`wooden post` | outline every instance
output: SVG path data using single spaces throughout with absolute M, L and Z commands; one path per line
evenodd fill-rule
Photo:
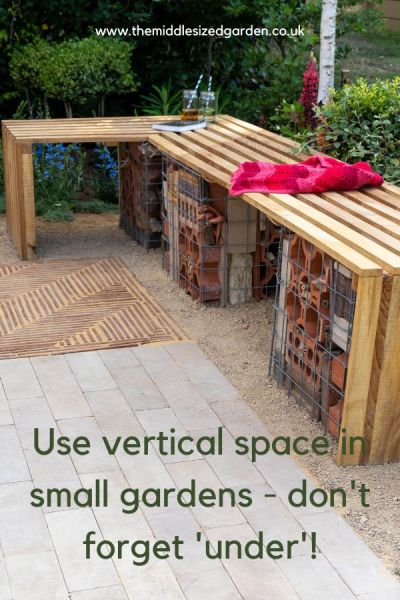
M 369 426 L 371 438 L 368 462 L 374 464 L 394 461 L 400 459 L 400 367 L 399 363 L 400 349 L 400 276 L 385 278 L 383 289 L 375 349 L 374 366 L 374 373 L 375 385 L 371 384 L 369 408 Z
M 17 143 L 5 126 L 3 124 L 3 152 L 5 183 L 7 229 L 11 240 L 18 252 L 21 258 L 24 258 L 25 249 L 24 238 L 24 229 L 22 226 L 22 201 L 21 203 L 22 190 L 19 184 L 19 179 L 18 175 L 19 171 L 19 157 Z
M 381 298 L 383 277 L 366 277 L 360 276 L 358 279 L 355 312 L 354 317 L 345 395 L 337 460 L 337 464 L 342 466 L 362 464 L 365 459 L 361 454 L 360 443 L 355 443 L 355 453 L 351 455 L 343 452 L 342 446 L 343 436 L 342 430 L 345 429 L 347 439 L 356 436 L 364 437 L 370 385 L 373 363 L 373 359 Z
M 23 221 L 25 230 L 26 259 L 31 260 L 36 258 L 36 225 L 35 208 L 34 185 L 33 159 L 32 154 L 32 144 L 25 144 L 21 146 L 21 157 L 22 187 L 22 196 L 24 217 Z

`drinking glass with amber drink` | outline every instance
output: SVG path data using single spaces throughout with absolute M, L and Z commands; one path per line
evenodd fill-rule
M 197 121 L 199 117 L 199 112 L 198 101 L 197 90 L 183 90 L 183 102 L 182 107 L 181 120 L 186 121 Z

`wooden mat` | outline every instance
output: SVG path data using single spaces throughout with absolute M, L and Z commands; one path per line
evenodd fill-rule
M 176 341 L 185 339 L 183 332 L 165 312 L 118 258 L 90 260 L 66 260 L 0 265 L 0 358 L 8 358 L 63 353 L 138 345 L 157 342 Z

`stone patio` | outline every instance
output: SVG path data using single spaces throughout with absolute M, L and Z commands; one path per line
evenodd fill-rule
M 291 458 L 268 455 L 253 463 L 228 451 L 222 456 L 161 456 L 155 451 L 148 456 L 128 456 L 118 450 L 115 457 L 108 455 L 101 443 L 101 435 L 118 436 L 156 434 L 174 427 L 178 435 L 187 433 L 195 438 L 212 433 L 223 425 L 225 447 L 229 449 L 236 435 L 269 435 L 264 425 L 240 399 L 236 391 L 193 342 L 176 343 L 46 357 L 0 360 L 0 600 L 177 600 L 182 599 L 245 600 L 399 600 L 400 586 L 363 542 L 333 509 L 291 508 L 286 494 L 307 476 Z M 126 487 L 184 487 L 194 478 L 201 488 L 250 487 L 256 500 L 250 508 L 181 508 L 177 504 L 164 508 L 143 508 L 134 514 L 123 514 L 118 503 L 119 492 Z M 295 548 L 293 560 L 207 560 L 195 538 L 198 530 L 213 543 L 225 539 L 250 540 L 262 529 L 270 539 L 301 538 L 301 531 L 317 532 L 318 554 L 312 561 L 308 543 Z M 96 540 L 171 538 L 179 534 L 185 541 L 183 560 L 152 560 L 145 567 L 133 566 L 131 556 L 118 560 L 84 559 L 82 541 L 89 530 L 96 531 Z M 109 508 L 33 508 L 30 504 L 31 488 L 93 486 L 96 478 L 110 481 L 111 502 Z M 32 432 L 37 425 L 45 430 L 52 426 L 62 434 L 72 436 L 87 435 L 93 444 L 89 455 L 66 457 L 54 453 L 43 458 L 34 452 Z M 278 497 L 265 500 L 265 493 L 275 492 Z

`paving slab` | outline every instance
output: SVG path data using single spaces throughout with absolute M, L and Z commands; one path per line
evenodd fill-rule
M 84 547 L 82 543 L 88 531 L 94 531 L 98 540 L 103 539 L 91 509 L 75 509 L 77 510 L 55 512 L 45 515 L 53 542 L 68 589 L 71 592 L 100 587 L 117 585 L 121 582 L 111 560 L 103 560 L 94 554 L 89 561 L 85 557 Z
M 140 364 L 139 360 L 135 356 L 130 348 L 118 348 L 114 349 L 109 349 L 96 351 L 104 364 L 108 369 L 126 367 L 135 366 L 139 366 Z
M 69 596 L 56 555 L 54 551 L 48 552 L 38 552 L 9 557 L 6 560 L 7 569 L 11 581 L 12 597 L 13 600 L 42 600 L 46 599 L 63 600 L 69 600 Z
M 187 430 L 204 429 L 218 427 L 222 425 L 222 423 L 214 411 L 204 399 L 195 385 L 188 381 L 179 381 L 175 382 L 167 381 L 158 384 L 159 389 L 168 402 L 175 414 Z
M 126 399 L 133 410 L 141 410 L 166 407 L 168 404 L 143 366 L 133 367 L 129 367 L 112 368 L 110 371 L 118 387 Z
M 271 495 L 275 492 L 268 484 L 264 483 L 251 486 L 253 502 L 251 506 L 240 509 L 246 521 L 250 524 L 254 531 L 264 531 L 270 539 L 290 540 L 291 539 L 301 539 L 301 535 L 304 530 L 298 521 L 285 505 L 279 497 L 270 497 L 266 498 L 265 494 Z M 310 555 L 310 547 L 308 543 L 301 543 L 296 548 L 296 555 Z M 236 491 L 241 488 L 234 488 Z
M 232 558 L 221 560 L 244 600 L 258 600 L 261 598 L 272 598 L 275 600 L 299 600 L 299 596 L 283 573 L 280 570 L 276 563 L 270 559 L 253 560 L 243 557 L 240 559 L 235 556 L 233 551 Z M 235 526 L 207 529 L 204 531 L 216 550 L 218 547 L 218 543 L 228 540 L 235 540 L 244 543 L 255 537 L 254 532 L 248 524 Z
M 205 457 L 207 461 L 224 486 L 232 487 L 238 486 L 245 487 L 265 482 L 261 474 L 246 456 L 240 456 L 235 453 L 235 447 L 233 438 L 227 430 L 223 429 L 223 446 L 224 452 L 220 455 L 210 455 Z M 217 436 L 217 429 L 206 429 L 204 430 L 197 430 L 189 432 L 194 438 L 198 439 L 203 436 Z
M 161 561 L 151 560 L 147 565 L 133 569 L 132 564 L 127 565 L 118 560 L 117 569 L 127 593 L 129 600 L 186 600 L 177 578 L 166 561 Z
M 335 511 L 326 513 L 299 515 L 298 519 L 306 531 L 317 531 L 317 542 L 320 550 L 331 564 L 338 572 L 342 578 L 355 595 L 371 593 L 380 593 L 385 597 L 387 592 L 396 592 L 400 599 L 400 585 L 387 570 L 382 563 L 343 519 Z
M 75 417 L 90 416 L 92 413 L 90 408 L 67 361 L 64 356 L 54 356 L 50 357 L 35 357 L 30 359 L 44 394 L 51 408 L 55 420 Z
M 188 434 L 174 411 L 170 408 L 162 408 L 150 410 L 137 411 L 137 416 L 140 422 L 147 434 L 155 436 L 162 432 L 168 435 L 173 435 L 177 437 L 187 436 Z M 174 454 L 163 454 L 159 453 L 161 460 L 165 463 L 181 462 L 185 460 L 190 461 L 200 459 L 200 454 L 194 450 L 193 453 L 183 456 L 179 453 Z M 158 444 L 155 445 L 158 453 Z
M 189 573 L 182 575 L 178 575 L 177 579 L 187 600 L 203 600 L 207 598 L 212 598 L 212 600 L 240 600 L 242 597 L 225 568 L 221 565 L 216 568 L 201 572 Z
M 0 379 L 4 388 L 7 398 L 10 400 L 18 398 L 33 398 L 43 396 L 43 392 L 31 363 L 28 358 L 21 358 L 19 359 L 9 359 L 0 361 Z
M 85 352 L 81 353 L 73 353 L 65 355 L 65 357 L 79 383 L 81 390 L 85 392 L 87 391 L 106 390 L 115 388 L 116 384 L 97 352 Z
M 175 483 L 179 489 L 189 488 L 193 479 L 198 489 L 209 489 L 215 492 L 218 498 L 218 491 L 224 487 L 208 463 L 204 460 L 197 460 L 192 462 L 180 462 L 168 465 L 168 470 Z M 232 496 L 229 492 L 224 494 L 222 501 L 223 506 L 207 507 L 201 506 L 195 506 L 192 510 L 199 524 L 203 527 L 213 527 L 235 525 L 243 523 L 247 520 L 237 507 L 232 506 Z
M 39 552 L 47 552 L 52 550 L 52 545 L 43 512 L 30 504 L 31 500 L 30 493 L 33 486 L 31 482 L 22 482 L 20 483 L 4 484 L 0 486 L 0 541 L 3 553 L 6 558 L 12 556 L 22 554 L 35 554 Z
M 4 425 L 0 427 L 0 484 L 16 482 L 30 480 L 31 478 L 23 452 L 17 433 L 15 426 L 11 425 Z
M 116 470 L 119 468 L 116 459 L 108 453 L 103 441 L 103 435 L 99 426 L 94 417 L 81 417 L 83 418 L 66 419 L 58 421 L 58 425 L 60 433 L 72 439 L 82 436 L 88 437 L 90 444 L 89 454 L 83 455 L 79 455 L 75 453 L 71 453 L 71 457 L 76 469 L 79 474 L 104 471 Z
M 58 427 L 47 401 L 44 397 L 37 398 L 21 398 L 9 401 L 9 404 L 19 438 L 20 443 L 23 449 L 33 449 L 34 431 L 36 427 L 39 431 L 39 439 L 48 439 L 48 433 L 50 428 L 54 429 L 56 433 L 59 433 Z
M 56 453 L 45 456 L 40 455 L 31 448 L 27 448 L 24 452 L 33 482 L 32 487 L 39 488 L 43 490 L 56 488 L 74 491 L 81 487 L 81 483 L 70 456 L 62 456 Z M 62 494 L 60 503 L 56 503 L 55 496 L 50 506 L 43 506 L 43 512 L 51 512 L 59 510 L 65 510 L 74 506 L 68 506 L 68 499 L 66 494 Z
M 140 436 L 144 434 L 143 429 L 124 396 L 119 389 L 112 389 L 112 390 L 89 392 L 85 393 L 86 398 L 92 410 L 96 420 L 103 434 L 110 438 L 134 436 Z
M 315 559 L 310 560 L 310 555 L 295 556 L 289 560 L 281 560 L 278 565 L 280 569 L 290 582 L 297 593 L 301 600 L 321 600 L 321 598 L 332 600 L 355 600 L 355 596 L 334 568 L 320 552 Z
M 132 349 L 135 355 L 152 379 L 156 384 L 163 383 L 183 382 L 188 381 L 187 376 L 184 371 L 171 356 L 164 347 L 147 345 Z

